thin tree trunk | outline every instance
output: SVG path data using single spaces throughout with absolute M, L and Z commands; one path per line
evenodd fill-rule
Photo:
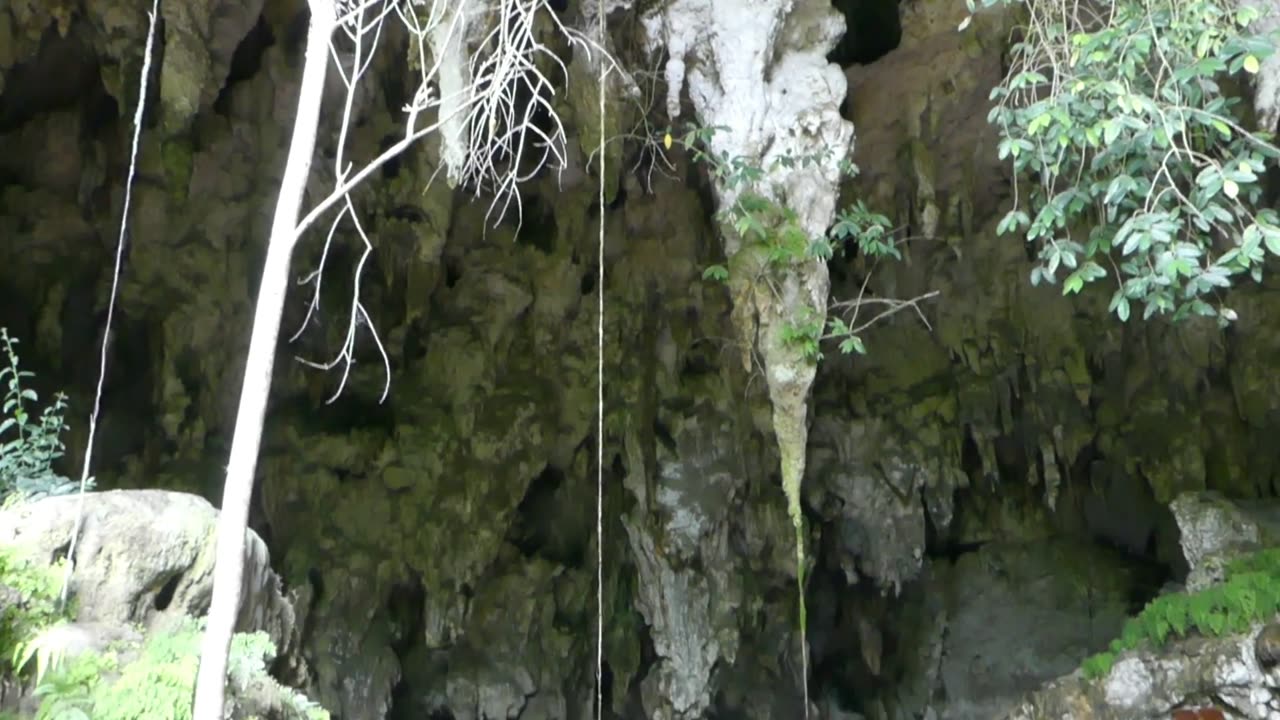
M 288 284 L 291 253 L 295 243 L 297 222 L 312 160 L 329 55 L 329 44 L 335 22 L 332 0 L 310 0 L 311 16 L 298 107 L 262 274 L 217 529 L 217 541 L 212 600 L 203 641 L 194 697 L 193 720 L 223 720 L 228 653 L 239 610 L 243 581 L 248 517 L 283 307 Z

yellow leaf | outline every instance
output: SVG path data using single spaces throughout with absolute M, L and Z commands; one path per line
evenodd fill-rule
M 1234 199 L 1238 196 L 1239 188 L 1236 182 L 1228 179 L 1224 183 L 1223 187 L 1224 193 L 1228 198 Z
M 1244 69 L 1251 74 L 1257 74 L 1260 68 L 1260 63 L 1256 56 L 1252 55 L 1246 56 L 1243 65 Z
M 673 139 L 670 133 L 665 133 L 663 140 L 664 147 L 668 150 L 672 149 Z

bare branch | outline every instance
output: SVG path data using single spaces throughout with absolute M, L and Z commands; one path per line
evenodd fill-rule
M 518 232 L 523 213 L 519 188 L 547 168 L 562 169 L 567 165 L 566 132 L 553 103 L 557 87 L 540 67 L 555 67 L 567 82 L 569 72 L 563 60 L 538 38 L 538 17 L 547 16 L 573 49 L 588 54 L 599 49 L 606 73 L 617 65 L 601 45 L 563 24 L 543 0 L 347 0 L 337 5 L 337 25 L 329 49 L 345 90 L 333 168 L 335 186 L 296 226 L 292 243 L 296 243 L 308 228 L 337 204 L 342 206 L 329 227 L 316 269 L 303 276 L 298 284 L 313 286 L 304 320 L 290 340 L 295 341 L 321 315 L 321 285 L 333 244 L 347 220 L 361 244 L 344 339 L 336 355 L 324 363 L 298 358 L 303 364 L 327 371 L 341 367 L 340 383 L 329 403 L 347 386 L 360 328 L 367 328 L 381 357 L 386 378 L 381 399 L 388 396 L 391 375 L 390 360 L 360 295 L 363 270 L 375 246 L 359 220 L 351 192 L 384 164 L 430 133 L 444 130 L 444 142 L 462 142 L 461 164 L 450 171 L 476 194 L 493 194 L 486 221 L 496 213 L 499 221 L 515 206 Z M 405 136 L 357 171 L 348 158 L 348 145 L 355 107 L 355 94 L 371 64 L 388 18 L 397 18 L 410 35 L 417 58 L 418 86 L 406 111 Z M 467 30 L 476 19 L 490 23 L 478 38 Z M 459 71 L 465 75 L 462 88 L 447 87 Z M 451 140 L 449 126 L 461 122 L 462 136 Z M 419 128 L 420 117 L 434 114 L 434 120 Z

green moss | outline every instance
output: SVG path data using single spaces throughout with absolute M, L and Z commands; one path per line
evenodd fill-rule
M 177 202 L 183 202 L 187 199 L 189 185 L 193 167 L 193 156 L 191 148 L 183 141 L 170 140 L 164 143 L 162 149 L 162 158 L 166 182 L 173 200 Z
M 1252 623 L 1280 612 L 1280 548 L 1273 548 L 1237 558 L 1228 564 L 1225 582 L 1194 593 L 1177 593 L 1160 596 L 1152 601 L 1135 617 L 1127 621 L 1119 638 L 1113 641 L 1108 650 L 1088 658 L 1081 667 L 1086 677 L 1097 678 L 1109 672 L 1118 654 L 1145 646 L 1161 646 L 1172 637 L 1183 638 L 1194 632 L 1214 636 L 1245 631 Z

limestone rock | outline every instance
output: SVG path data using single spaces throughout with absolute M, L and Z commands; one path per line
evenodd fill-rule
M 91 492 L 83 496 L 83 523 L 76 550 L 70 590 L 79 621 L 112 625 L 138 624 L 149 627 L 185 615 L 198 618 L 207 612 L 211 595 L 217 513 L 206 500 L 192 495 L 158 490 Z M 77 496 L 57 496 L 0 511 L 0 545 L 8 545 L 43 563 L 65 556 L 81 499 Z M 244 589 L 237 631 L 265 631 L 282 651 L 289 648 L 294 629 L 294 612 L 282 595 L 279 579 L 271 569 L 265 544 L 251 531 L 247 544 Z
M 1117 661 L 1109 673 L 1097 681 L 1087 681 L 1079 671 L 1050 683 L 1024 700 L 1006 716 L 1005 720 L 1164 720 L 1180 709 L 1216 708 L 1226 716 L 1265 720 L 1280 717 L 1280 672 L 1264 670 L 1254 657 L 1254 637 L 1263 627 L 1258 623 L 1250 632 L 1214 638 L 1195 638 L 1175 643 L 1158 651 L 1144 651 L 1128 655 Z
M 726 158 L 740 158 L 767 170 L 759 191 L 796 213 L 799 225 L 813 237 L 824 236 L 836 210 L 842 165 L 853 142 L 853 128 L 838 112 L 847 86 L 840 69 L 825 58 L 844 32 L 844 19 L 824 0 L 741 2 L 737 0 L 676 0 L 643 17 L 650 52 L 666 48 L 667 111 L 673 121 L 680 116 L 682 94 L 686 89 L 701 125 L 726 128 L 709 139 L 710 149 Z M 816 259 L 792 264 L 775 284 L 754 281 L 764 263 L 758 248 L 746 247 L 732 226 L 721 229 L 731 266 L 730 286 L 734 299 L 734 321 L 741 345 L 744 367 L 751 369 L 753 348 L 760 350 L 773 410 L 773 429 L 780 452 L 783 483 L 793 520 L 799 524 L 801 482 L 804 477 L 809 395 L 817 368 L 786 338 L 789 325 L 812 312 L 825 318 L 830 282 L 826 263 Z M 722 207 L 728 207 L 741 189 L 721 182 L 715 187 Z M 818 160 L 790 168 L 773 162 L 786 156 Z
M 1226 560 L 1235 555 L 1258 548 L 1262 537 L 1259 525 L 1240 508 L 1216 493 L 1182 493 L 1169 504 L 1181 532 L 1180 543 L 1190 570 L 1187 580 L 1187 589 L 1194 591 L 1221 581 Z
M 703 412 L 687 419 L 673 431 L 676 447 L 660 453 L 650 511 L 658 520 L 657 524 L 632 516 L 623 519 L 640 579 L 636 604 L 650 625 L 655 650 L 660 660 L 641 685 L 646 713 L 656 720 L 692 720 L 703 717 L 715 696 L 711 678 L 718 661 L 735 659 L 738 642 L 736 611 L 741 603 L 741 588 L 731 571 L 736 561 L 728 545 L 733 501 L 743 480 L 728 449 L 731 445 L 729 429 L 715 413 Z

